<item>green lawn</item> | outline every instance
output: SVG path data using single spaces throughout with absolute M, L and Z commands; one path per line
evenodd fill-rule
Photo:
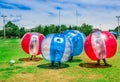
M 120 80 L 120 45 L 119 43 L 118 50 L 118 51 L 114 57 L 109 59 L 107 59 L 107 62 L 113 66 L 105 66 L 103 65 L 99 66 L 95 66 L 96 61 L 93 61 L 88 58 L 85 53 L 83 53 L 79 56 L 74 57 L 73 62 L 67 62 L 62 64 L 63 68 L 58 69 L 57 67 L 55 68 L 51 68 L 48 66 L 50 63 L 50 62 L 45 60 L 35 61 L 20 61 L 20 59 L 25 58 L 29 58 L 30 56 L 31 55 L 27 55 L 21 48 L 21 44 L 20 46 L 21 39 L 0 39 L 0 77 L 0 82 L 119 82 Z M 10 66 L 9 62 L 12 58 L 13 59 L 16 61 L 14 66 Z M 38 58 L 42 58 L 40 55 Z M 120 40 L 118 42 L 120 43 Z M 101 62 L 102 64 L 104 63 L 102 62 Z

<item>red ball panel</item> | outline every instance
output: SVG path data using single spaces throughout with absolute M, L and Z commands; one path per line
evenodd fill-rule
M 84 44 L 84 48 L 87 55 L 90 59 L 94 60 L 98 60 L 98 59 L 95 54 L 93 49 L 92 46 L 91 40 L 92 34 L 90 34 L 86 39 Z
M 30 41 L 32 34 L 30 33 L 28 33 L 24 35 L 21 42 L 22 49 L 28 54 L 29 54 L 29 47 Z
M 105 42 L 106 48 L 106 52 L 107 58 L 109 58 L 115 55 L 115 54 L 117 50 L 117 42 L 115 36 L 114 38 L 114 34 L 113 36 L 110 32 L 104 31 L 102 31 L 102 34 L 106 36 L 104 40 Z
M 43 35 L 39 33 L 38 33 L 39 45 L 38 51 L 37 55 L 41 54 L 41 46 L 40 46 L 44 38 L 44 35 Z

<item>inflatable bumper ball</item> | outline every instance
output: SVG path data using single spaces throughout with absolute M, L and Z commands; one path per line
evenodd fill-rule
M 116 37 L 114 38 L 118 39 L 118 33 L 113 31 L 109 32 L 111 33 Z
M 35 58 L 36 56 L 41 54 L 40 50 L 42 50 L 40 48 L 42 40 L 44 39 L 44 35 L 43 35 L 39 33 L 33 32 L 28 32 L 30 33 L 26 33 L 23 37 L 21 43 L 22 48 L 26 53 L 31 55 L 31 61 L 34 55 Z
M 66 62 L 70 57 L 71 52 L 72 48 L 70 41 L 63 35 L 55 34 L 50 34 L 46 36 L 43 41 L 41 46 L 41 50 L 43 58 L 52 62 L 51 65 L 52 66 L 54 66 L 54 62 L 58 62 L 60 67 L 61 62 Z
M 87 37 L 85 41 L 84 48 L 87 55 L 90 59 L 94 60 L 98 60 L 108 58 L 110 58 L 114 56 L 117 50 L 117 42 L 114 36 L 114 35 L 109 32 L 105 31 L 98 31 L 94 32 Z
M 86 38 L 84 34 L 76 30 L 66 30 L 68 31 L 64 31 L 62 34 L 66 36 L 71 42 L 73 46 L 73 50 L 71 54 L 71 57 L 69 61 L 71 61 L 73 58 L 73 56 L 77 56 L 81 54 L 84 48 L 84 44 L 85 38 Z

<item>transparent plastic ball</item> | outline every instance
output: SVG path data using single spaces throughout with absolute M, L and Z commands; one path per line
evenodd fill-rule
M 41 46 L 41 50 L 43 58 L 50 61 L 59 62 L 59 61 L 62 62 L 66 62 L 70 57 L 71 52 L 72 48 L 70 41 L 63 35 L 57 34 L 50 34 L 46 36 L 43 41 Z
M 22 39 L 21 44 L 22 48 L 27 54 L 34 55 L 40 55 L 41 54 L 40 49 L 41 43 L 44 38 L 44 35 L 40 33 L 33 32 L 29 32 L 25 34 Z
M 114 36 L 114 35 L 107 31 L 97 31 L 92 33 L 91 33 L 86 39 L 84 48 L 86 53 L 89 58 L 93 60 L 97 60 L 101 59 L 110 58 L 114 56 L 117 50 L 117 42 L 115 37 Z
M 86 36 L 82 33 L 76 30 L 67 30 L 62 33 L 62 34 L 66 36 L 71 42 L 73 46 L 73 50 L 72 51 L 71 56 L 77 56 L 81 54 L 84 49 L 84 43 Z

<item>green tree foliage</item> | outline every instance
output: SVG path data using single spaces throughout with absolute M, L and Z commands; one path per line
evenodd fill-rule
M 21 37 L 19 38 L 23 37 L 23 36 L 27 31 L 28 33 L 28 30 L 31 32 L 37 32 L 41 33 L 46 36 L 47 35 L 53 33 L 61 33 L 66 30 L 79 30 L 81 32 L 85 33 L 86 36 L 90 33 L 92 32 L 92 27 L 93 29 L 92 25 L 85 24 L 85 23 L 80 26 L 73 26 L 69 25 L 71 26 L 61 25 L 61 26 L 53 24 L 47 25 L 45 26 L 39 25 L 34 28 L 30 29 L 24 29 L 26 28 L 22 27 L 19 29 L 19 27 L 11 22 L 10 20 L 9 22 L 7 22 L 6 26 L 5 24 L 6 34 L 7 38 L 16 37 Z M 0 36 L 3 36 L 3 30 L 0 30 Z
M 118 32 L 118 28 L 119 28 L 119 35 L 120 33 L 120 26 L 118 27 L 118 26 L 112 31 Z
M 30 31 L 31 32 L 35 32 L 35 28 L 31 28 Z
M 73 30 L 77 30 L 78 27 L 77 26 L 73 26 Z
M 22 38 L 23 36 L 26 32 L 24 27 L 22 27 L 21 26 L 20 31 L 19 37 Z
M 3 30 L 0 30 L 0 37 L 3 37 Z
M 90 25 L 84 23 L 84 24 L 81 25 L 80 30 L 82 32 L 87 36 L 92 32 L 93 28 L 93 27 L 94 26 Z
M 77 30 L 81 31 L 81 27 L 79 26 L 77 26 Z
M 49 25 L 51 26 L 47 26 L 50 28 L 48 28 L 50 33 L 56 33 L 56 28 L 54 24 Z
M 44 28 L 44 32 L 43 33 L 45 36 L 49 34 L 50 34 L 50 30 L 48 26 L 45 26 Z
M 61 27 L 60 26 L 56 26 L 56 33 L 60 33 L 60 29 Z
M 61 25 L 61 32 L 62 32 L 68 29 L 66 25 Z
M 33 29 L 35 31 L 33 32 L 38 32 L 43 34 L 44 30 L 44 28 L 40 25 L 39 25 Z
M 72 26 L 70 24 L 68 29 L 71 30 L 72 30 Z
M 19 32 L 20 34 L 19 29 L 19 27 L 11 22 L 10 20 L 8 23 L 7 21 L 7 24 L 5 26 L 6 31 L 6 35 L 8 38 L 13 37 L 19 37 Z

